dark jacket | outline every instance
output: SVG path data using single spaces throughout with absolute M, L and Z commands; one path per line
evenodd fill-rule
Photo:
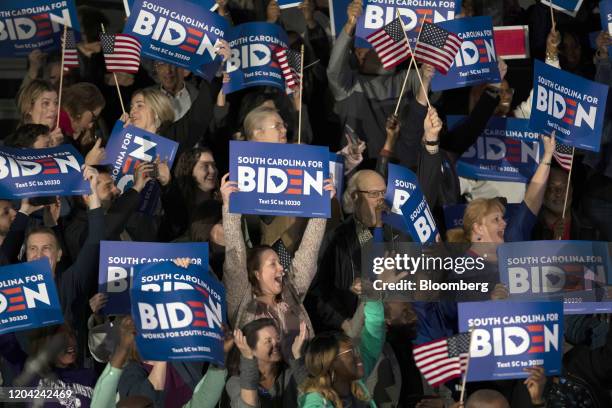
M 358 298 L 350 289 L 355 278 L 361 276 L 361 249 L 357 238 L 355 218 L 351 215 L 339 225 L 328 238 L 327 244 L 323 244 L 320 254 L 318 271 L 304 302 L 316 332 L 339 329 L 344 321 L 351 318 L 357 308 Z
M 108 240 L 119 240 L 121 232 L 126 228 L 128 221 L 140 203 L 140 194 L 135 190 L 129 189 L 114 201 L 109 209 L 104 216 L 103 239 Z M 64 237 L 65 243 L 72 260 L 76 260 L 88 236 L 89 230 L 87 210 L 81 206 L 76 206 L 71 215 L 64 223 Z
M 178 121 L 165 125 L 158 129 L 158 134 L 179 143 L 176 155 L 177 159 L 185 151 L 193 148 L 199 141 L 208 146 L 212 143 L 207 139 L 209 126 L 213 118 L 213 100 L 214 90 L 209 82 L 202 80 L 199 87 L 199 93 L 188 112 Z
M 336 40 L 330 56 L 327 74 L 330 88 L 336 101 L 335 110 L 343 127 L 346 123 L 367 143 L 367 156 L 371 158 L 377 157 L 384 144 L 385 138 L 385 125 L 387 117 L 393 113 L 406 75 L 406 70 L 399 71 L 391 75 L 362 75 L 350 63 L 350 50 L 353 38 L 342 29 Z M 407 102 L 419 89 L 419 82 L 416 74 L 411 70 L 403 101 Z
M 160 391 L 156 391 L 148 379 L 149 371 L 140 363 L 131 360 L 125 367 L 121 375 L 117 390 L 121 398 L 138 395 L 147 397 L 153 402 L 156 408 L 164 407 L 164 402 L 166 398 L 166 390 Z M 180 377 L 184 384 L 188 386 L 193 391 L 202 377 L 203 363 L 198 363 L 168 362 L 168 368 L 172 367 Z
M 87 343 L 87 322 L 90 312 L 88 301 L 97 291 L 99 248 L 100 241 L 104 238 L 104 214 L 102 208 L 87 211 L 88 219 L 88 235 L 77 258 L 70 267 L 55 276 L 55 280 L 65 321 L 76 331 L 79 351 L 79 357 L 83 357 Z
M 24 240 L 29 217 L 23 213 L 17 212 L 16 216 L 10 227 L 10 228 L 0 248 L 0 265 L 7 265 L 17 263 L 20 250 Z

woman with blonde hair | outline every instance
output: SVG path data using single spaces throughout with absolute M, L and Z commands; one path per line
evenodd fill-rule
M 342 332 L 325 333 L 318 335 L 308 343 L 305 352 L 305 365 L 308 372 L 308 377 L 299 388 L 303 394 L 298 400 L 300 408 L 314 408 L 331 406 L 337 408 L 349 407 L 354 408 L 375 408 L 376 404 L 371 397 L 364 383 L 374 368 L 383 348 L 385 337 L 384 307 L 381 301 L 367 301 L 364 310 L 365 318 L 359 344 L 355 345 L 352 339 Z
M 60 127 L 57 127 L 57 116 L 59 112 L 57 91 L 51 83 L 39 79 L 35 79 L 22 89 L 17 98 L 17 105 L 20 115 L 20 119 L 18 127 L 25 124 L 37 124 L 46 126 L 51 130 L 50 134 L 52 146 L 59 145 L 63 139 L 63 135 Z
M 213 115 L 213 107 L 210 86 L 208 82 L 203 80 L 200 85 L 199 93 L 188 112 L 179 120 L 175 122 L 175 115 L 169 98 L 156 88 L 146 88 L 134 92 L 132 96 L 129 115 L 123 115 L 122 119 L 126 125 L 132 125 L 153 133 L 166 137 L 179 143 L 176 158 L 180 157 L 182 153 L 192 148 L 205 136 Z
M 471 270 L 459 275 L 453 273 L 450 278 L 489 284 L 487 293 L 465 292 L 456 295 L 455 300 L 498 300 L 508 297 L 507 290 L 499 281 L 496 251 L 497 246 L 505 242 L 528 241 L 542 205 L 555 149 L 555 134 L 541 138 L 544 152 L 538 167 L 527 188 L 524 199 L 510 214 L 506 214 L 504 205 L 499 198 L 479 198 L 469 203 L 464 213 L 463 227 L 447 231 L 447 242 L 470 244 L 465 256 L 484 259 L 484 268 Z M 457 333 L 457 304 L 453 301 L 417 302 L 412 306 L 418 316 L 417 345 L 452 335 Z
M 447 235 L 448 242 L 462 242 L 500 244 L 506 242 L 525 241 L 530 239 L 531 231 L 537 220 L 537 215 L 541 209 L 555 149 L 555 139 L 554 135 L 542 137 L 542 143 L 544 150 L 544 154 L 527 188 L 524 199 L 516 210 L 506 216 L 507 222 L 504 218 L 506 208 L 498 198 L 486 199 L 482 198 L 471 201 L 465 210 L 462 228 L 448 230 Z
M 191 149 L 199 142 L 204 145 L 210 145 L 204 140 L 213 117 L 213 92 L 208 81 L 202 80 L 199 86 L 198 95 L 187 112 L 176 122 L 170 99 L 158 88 L 146 88 L 135 91 L 132 96 L 129 114 L 122 115 L 121 119 L 126 125 L 132 125 L 175 141 L 179 143 L 176 155 L 177 159 L 186 151 Z M 223 62 L 229 57 L 229 44 L 225 40 L 217 50 L 218 54 L 223 56 Z

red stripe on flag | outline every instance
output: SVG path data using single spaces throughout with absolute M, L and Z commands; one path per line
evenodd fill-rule
M 304 170 L 296 169 L 288 169 L 286 170 L 287 174 L 292 175 L 301 175 L 303 171 Z
M 31 18 L 35 20 L 49 19 L 49 14 L 45 13 L 46 14 L 41 14 L 32 16 Z
M 575 107 L 577 106 L 577 102 L 576 101 L 566 97 L 567 98 L 564 98 L 567 103 L 572 106 Z
M 531 340 L 534 343 L 543 343 L 544 339 L 544 337 L 542 336 L 533 336 Z
M 24 302 L 25 300 L 24 296 L 15 296 L 17 297 L 13 297 L 9 298 L 9 302 L 13 303 L 17 303 Z
M 482 39 L 475 39 L 473 42 L 478 45 L 482 45 L 484 44 L 484 40 Z
M 562 120 L 566 123 L 572 125 L 573 123 L 571 119 L 571 118 L 564 117 Z
M 194 301 L 187 301 L 186 303 L 190 306 L 196 308 L 204 308 L 204 306 L 202 302 Z
M 47 169 L 42 172 L 44 174 L 58 174 L 60 172 L 59 169 L 55 168 L 56 169 Z
M 286 190 L 286 194 L 291 194 L 298 195 L 302 194 L 301 189 L 298 189 L 290 188 Z
M 532 346 L 528 351 L 528 353 L 540 353 L 544 352 L 544 347 L 542 346 Z
M 489 61 L 487 57 L 482 57 L 478 60 L 480 61 L 478 62 L 485 63 Z
M 47 30 L 45 31 L 41 31 L 37 33 L 37 36 L 45 36 L 53 34 L 51 30 Z
M 200 320 L 194 320 L 193 322 L 193 326 L 196 327 L 208 327 L 208 325 L 206 321 Z
M 531 332 L 541 332 L 545 329 L 543 329 L 543 325 L 528 325 L 527 328 L 528 331 Z
M 301 186 L 302 184 L 302 180 L 300 179 L 290 179 L 289 181 L 290 185 L 292 185 Z
M 193 311 L 195 317 L 201 318 L 205 318 L 206 316 L 204 312 L 200 311 Z
M 566 115 L 570 116 L 574 116 L 576 112 L 576 110 L 568 108 L 566 111 Z
M 10 312 L 24 310 L 26 309 L 26 305 L 24 304 L 20 304 L 22 305 L 18 305 L 10 306 L 7 310 L 7 312 Z
M 199 41 L 197 39 L 189 37 L 187 37 L 186 42 L 193 45 L 198 45 L 199 43 Z

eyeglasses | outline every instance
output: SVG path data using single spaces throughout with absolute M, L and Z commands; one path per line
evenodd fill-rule
M 273 125 L 265 127 L 260 127 L 257 129 L 261 130 L 265 130 L 269 129 L 274 130 L 287 129 L 287 124 L 284 122 L 278 122 Z
M 384 197 L 386 193 L 386 190 L 357 190 L 357 192 L 367 194 L 365 195 L 369 198 L 375 198 Z

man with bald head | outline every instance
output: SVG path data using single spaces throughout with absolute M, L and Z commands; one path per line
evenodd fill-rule
M 497 391 L 488 389 L 481 389 L 471 394 L 466 403 L 465 408 L 510 408 L 509 403 L 501 393 Z
M 361 248 L 372 240 L 382 242 L 382 212 L 385 207 L 384 199 L 386 191 L 385 179 L 378 173 L 372 170 L 360 170 L 351 177 L 343 196 L 343 209 L 348 216 L 328 238 L 322 247 L 318 273 L 306 299 L 305 304 L 316 330 L 336 330 L 347 327 L 348 321 L 354 315 L 358 302 L 358 296 L 361 292 Z

